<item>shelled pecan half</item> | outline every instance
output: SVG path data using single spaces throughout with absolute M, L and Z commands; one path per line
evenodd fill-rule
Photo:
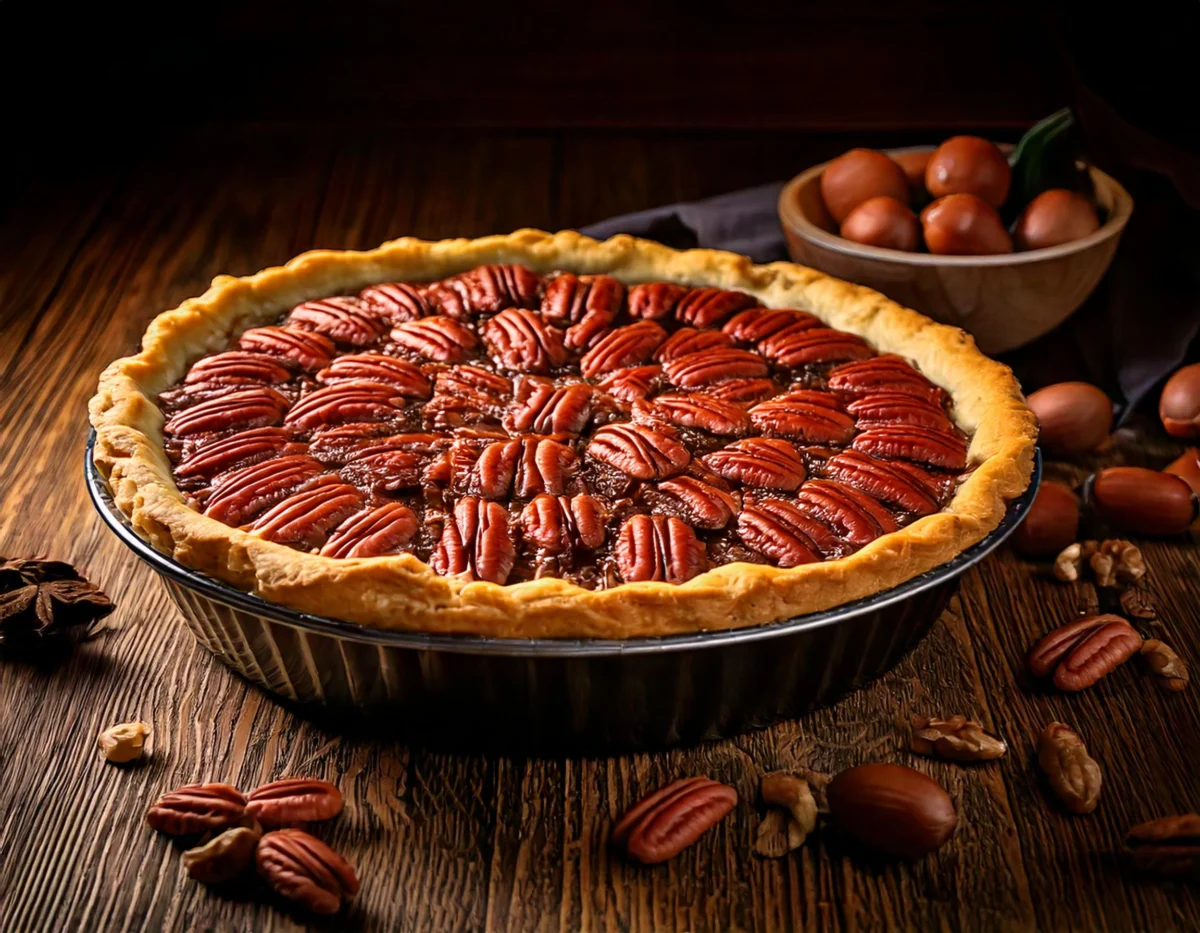
M 254 520 L 250 529 L 259 536 L 276 543 L 298 547 L 306 550 L 322 544 L 330 531 L 362 507 L 364 496 L 356 487 L 340 482 L 334 477 L 322 477 L 320 481 L 294 493 L 265 511 Z
M 646 864 L 655 864 L 670 859 L 698 840 L 703 834 L 722 820 L 736 806 L 737 794 L 733 787 L 700 776 L 674 782 L 647 796 L 624 814 L 614 827 L 611 836 L 612 845 L 624 851 L 631 859 Z
M 401 503 L 389 502 L 375 508 L 359 512 L 344 520 L 330 535 L 320 553 L 324 556 L 340 558 L 352 558 L 371 557 L 398 553 L 405 549 L 417 531 L 418 525 L 417 518 L 411 509 Z
M 483 338 L 495 362 L 504 369 L 522 373 L 545 374 L 563 365 L 567 359 L 567 351 L 563 344 L 563 337 L 560 331 L 547 325 L 534 311 L 511 308 L 499 313 L 482 326 Z
M 654 352 L 666 339 L 667 333 L 661 326 L 651 321 L 640 321 L 633 324 L 615 328 L 594 344 L 580 360 L 580 374 L 589 379 L 608 374 L 615 370 L 641 364 L 650 359 Z
M 356 298 L 344 296 L 308 301 L 296 306 L 287 317 L 286 325 L 308 330 L 327 336 L 335 342 L 355 347 L 366 347 L 378 341 L 383 335 L 386 329 L 384 322 L 373 314 Z
M 281 425 L 289 406 L 288 400 L 273 388 L 261 386 L 237 390 L 202 401 L 177 413 L 162 428 L 166 434 L 182 437 L 220 431 L 242 431 L 253 428 Z
M 317 461 L 308 455 L 296 455 L 267 460 L 222 475 L 215 483 L 205 505 L 204 514 L 231 525 L 238 526 L 253 518 L 259 513 L 280 501 L 321 474 L 324 467 Z
M 726 527 L 740 509 L 740 499 L 738 495 L 691 476 L 684 475 L 657 484 L 653 490 L 665 513 L 678 515 L 696 528 L 719 529 Z
M 543 494 L 537 496 L 527 504 L 522 514 L 521 523 L 525 538 L 548 554 L 563 554 L 575 549 L 595 550 L 604 543 L 606 517 L 599 501 L 586 493 L 570 497 Z
M 1077 691 L 1089 687 L 1121 665 L 1141 649 L 1143 641 L 1140 635 L 1121 617 L 1109 614 L 1098 614 L 1086 617 L 1052 631 L 1041 639 L 1030 652 L 1027 663 L 1030 673 L 1036 677 L 1045 677 L 1053 673 L 1054 686 L 1066 691 Z
M 503 584 L 511 571 L 515 560 L 515 548 L 508 524 L 508 512 L 503 506 L 494 501 L 468 496 L 459 500 L 455 506 L 452 519 L 446 522 L 439 541 L 430 559 L 430 566 L 438 573 L 444 575 L 469 574 L 471 579 Z
M 1043 731 L 1038 739 L 1037 750 L 1038 762 L 1056 796 L 1073 812 L 1080 815 L 1092 812 L 1097 807 L 1102 787 L 1102 775 L 1098 764 L 1089 756 L 1082 740 L 1074 730 L 1060 722 L 1052 722 Z
M 1004 741 L 986 732 L 980 723 L 960 715 L 956 715 L 947 719 L 913 716 L 910 748 L 918 754 L 956 761 L 984 761 L 997 759 L 1007 754 L 1007 746 Z
M 301 432 L 309 432 L 325 427 L 350 423 L 363 423 L 397 417 L 402 414 L 406 400 L 393 385 L 357 380 L 352 380 L 331 385 L 311 393 L 292 406 L 284 421 L 285 426 Z
M 836 366 L 829 373 L 827 385 L 833 391 L 856 397 L 874 394 L 882 391 L 902 393 L 938 403 L 945 397 L 945 391 L 936 386 L 900 357 L 891 354 L 877 356 Z
M 614 398 L 626 402 L 647 398 L 657 387 L 662 375 L 662 367 L 655 365 L 618 369 L 599 380 L 597 387 Z
M 198 360 L 191 368 L 184 379 L 185 385 L 275 385 L 287 382 L 292 378 L 292 369 L 279 359 L 271 355 L 240 350 L 231 350 Z
M 720 331 L 708 330 L 699 330 L 689 327 L 683 327 L 671 334 L 668 338 L 655 352 L 653 358 L 657 362 L 665 362 L 695 352 L 716 348 L 732 346 L 733 340 Z
M 478 345 L 474 334 L 464 325 L 451 317 L 439 315 L 420 319 L 398 325 L 390 332 L 390 338 L 396 346 L 420 357 L 437 362 L 455 363 L 460 361 Z
M 322 334 L 291 327 L 270 326 L 249 329 L 240 336 L 238 343 L 240 349 L 290 360 L 308 372 L 314 372 L 328 366 L 337 350 L 332 340 Z
M 706 466 L 721 477 L 743 485 L 790 491 L 797 489 L 806 476 L 805 465 L 799 453 L 791 443 L 782 439 L 746 438 L 704 456 L 700 459 Z
M 914 395 L 887 391 L 862 396 L 849 403 L 845 408 L 856 420 L 861 430 L 892 424 L 912 425 L 945 432 L 953 432 L 953 425 L 941 406 Z
M 353 868 L 339 855 L 321 841 L 299 829 L 283 829 L 265 834 L 258 843 L 255 859 L 258 872 L 277 893 L 315 913 L 332 914 L 341 909 L 343 902 L 358 892 L 359 883 Z
M 822 554 L 812 535 L 832 536 L 829 530 L 792 503 L 781 500 L 765 500 L 743 508 L 737 519 L 737 534 L 746 546 L 766 556 L 783 569 L 821 560 Z
M 782 331 L 786 328 L 793 328 L 793 333 L 798 333 L 806 329 L 821 327 L 820 321 L 806 312 L 790 309 L 771 309 L 756 307 L 742 311 L 725 323 L 721 330 L 736 342 L 753 345 Z
M 577 275 L 570 273 L 561 273 L 547 283 L 541 301 L 541 313 L 546 320 L 561 325 L 572 325 L 581 322 L 589 312 L 599 311 L 613 319 L 621 309 L 626 287 L 618 280 L 608 275 Z
M 915 465 L 902 461 L 883 461 L 854 450 L 846 450 L 825 461 L 823 472 L 827 477 L 862 491 L 884 503 L 917 515 L 927 515 L 938 511 L 939 501 L 945 490 L 939 487 L 939 482 Z
M 643 424 L 619 423 L 605 426 L 596 431 L 587 447 L 587 455 L 632 477 L 645 480 L 664 479 L 683 471 L 691 460 L 690 453 L 669 428 L 653 428 Z
M 580 434 L 592 416 L 592 389 L 589 385 L 580 383 L 556 387 L 549 382 L 521 379 L 518 383 L 514 405 L 504 420 L 505 428 L 515 433 L 556 434 Z
M 510 307 L 537 308 L 541 286 L 541 278 L 527 267 L 515 264 L 494 264 L 480 266 L 424 288 L 422 294 L 425 300 L 437 314 L 463 319 L 483 314 L 493 314 Z
M 243 824 L 246 818 L 245 809 L 246 799 L 236 788 L 224 783 L 206 783 L 183 786 L 163 795 L 148 810 L 146 819 L 152 830 L 173 836 L 197 836 L 213 832 L 219 832 Z
M 211 479 L 222 473 L 277 457 L 303 453 L 304 445 L 294 442 L 290 431 L 280 427 L 264 427 L 241 431 L 188 450 L 174 470 L 179 479 L 201 478 Z
M 367 287 L 358 294 L 361 301 L 378 316 L 392 325 L 396 325 L 432 314 L 432 309 L 417 286 L 405 283 L 396 282 Z
M 1125 837 L 1126 853 L 1133 868 L 1141 873 L 1173 878 L 1200 878 L 1200 814 L 1189 813 L 1164 817 L 1134 826 Z
M 796 390 L 762 402 L 750 409 L 749 416 L 755 427 L 768 436 L 797 439 L 810 444 L 829 445 L 843 445 L 851 439 L 855 430 L 855 420 L 843 410 L 831 393 L 809 390 Z
M 680 301 L 691 291 L 691 287 L 665 282 L 637 284 L 628 290 L 628 309 L 631 317 L 647 320 L 660 320 L 672 315 Z
M 967 444 L 961 437 L 948 433 L 910 425 L 898 425 L 873 428 L 862 432 L 852 441 L 853 448 L 867 454 L 887 459 L 907 460 L 952 470 L 964 470 L 967 464 Z
M 762 357 L 750 351 L 733 348 L 716 348 L 672 359 L 663 366 L 664 375 L 673 385 L 686 389 L 703 387 L 732 379 L 752 379 L 767 376 L 768 365 Z
M 708 328 L 720 323 L 737 312 L 756 305 L 757 301 L 754 297 L 744 293 L 708 287 L 692 289 L 678 301 L 675 307 L 675 316 L 680 322 L 699 328 Z
M 622 577 L 626 582 L 661 581 L 682 584 L 704 570 L 706 561 L 706 549 L 693 530 L 677 517 L 634 515 L 625 521 L 619 532 L 615 549 L 617 564 Z
M 664 422 L 680 427 L 696 428 L 718 436 L 741 436 L 749 432 L 751 419 L 743 408 L 733 403 L 700 393 L 666 393 L 645 402 L 637 401 L 633 403 L 633 415 L 635 420 L 646 419 Z
M 874 351 L 860 338 L 846 332 L 820 327 L 810 327 L 793 325 L 760 342 L 756 348 L 762 355 L 779 365 L 793 367 L 817 363 L 824 363 L 863 359 L 874 355 Z
M 362 353 L 338 357 L 328 366 L 317 374 L 317 380 L 326 386 L 351 381 L 390 385 L 397 396 L 413 399 L 427 400 L 433 391 L 430 381 L 414 363 L 377 353 Z

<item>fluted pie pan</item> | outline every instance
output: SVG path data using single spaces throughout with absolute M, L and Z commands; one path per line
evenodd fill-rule
M 403 737 L 451 748 L 554 753 L 656 748 L 734 735 L 827 704 L 889 670 L 925 634 L 957 589 L 960 576 L 1001 545 L 1023 520 L 1041 479 L 1039 459 L 1027 490 L 1009 504 L 997 529 L 946 563 L 890 589 L 821 612 L 762 626 L 670 636 L 611 639 L 498 638 L 396 631 L 305 614 L 252 595 L 185 566 L 159 550 L 134 529 L 94 462 L 92 433 L 84 460 L 88 491 L 102 519 L 125 545 L 157 572 L 194 636 L 230 668 L 267 690 L 345 728 L 398 731 Z
M 96 464 L 135 530 L 182 564 L 290 609 L 386 629 L 502 637 L 625 638 L 742 628 L 821 611 L 894 587 L 957 557 L 993 531 L 1030 478 L 1036 426 L 1010 370 L 981 355 L 964 332 L 936 324 L 872 292 L 785 262 L 761 267 L 731 253 L 678 251 L 626 236 L 600 243 L 577 234 L 525 231 L 505 236 L 432 243 L 403 238 L 366 253 L 317 251 L 248 278 L 217 277 L 208 293 L 154 319 L 138 354 L 110 365 L 91 404 Z M 758 469 L 773 458 L 784 464 L 772 476 Z

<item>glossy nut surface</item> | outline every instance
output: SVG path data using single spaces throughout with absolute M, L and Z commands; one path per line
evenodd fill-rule
M 1066 485 L 1055 481 L 1045 481 L 1041 485 L 1024 521 L 1014 532 L 1012 540 L 1014 549 L 1028 557 L 1053 557 L 1077 539 L 1079 521 L 1079 505 L 1076 496 Z
M 997 212 L 986 202 L 973 194 L 948 194 L 924 208 L 920 216 L 926 245 L 931 253 L 942 255 L 992 255 L 1012 252 L 1012 241 Z
M 937 198 L 955 194 L 968 194 L 977 196 L 994 208 L 999 208 L 1007 198 L 1011 183 L 1011 170 L 1004 154 L 991 142 L 980 137 L 963 135 L 947 139 L 930 155 L 925 171 L 925 186 L 931 196 Z
M 1184 532 L 1197 516 L 1197 499 L 1188 483 L 1179 476 L 1138 467 L 1111 467 L 1095 474 L 1091 491 L 1092 502 L 1098 515 L 1113 526 L 1132 533 L 1153 536 L 1169 536 Z
M 1200 362 L 1181 368 L 1171 376 L 1164 387 L 1159 404 L 1159 414 L 1165 429 L 1173 436 L 1185 439 L 1200 437 Z
M 939 784 L 922 773 L 901 765 L 884 763 L 871 763 L 848 769 L 837 774 L 827 788 L 828 803 L 837 827 L 868 848 L 889 855 L 907 858 L 918 858 L 939 848 L 951 838 L 957 825 L 957 817 L 952 800 Z
M 904 251 L 916 251 L 920 242 L 920 227 L 916 216 L 907 204 L 888 196 L 876 196 L 868 199 L 854 208 L 841 225 L 840 232 L 842 237 L 862 244 Z
M 1065 382 L 1048 386 L 1031 394 L 1028 399 L 1029 406 L 1037 417 L 1040 425 L 1039 442 L 1049 454 L 1060 456 L 1075 456 L 1097 450 L 1108 438 L 1112 427 L 1113 413 L 1112 402 L 1102 390 L 1090 384 L 1082 382 Z
M 840 225 L 857 206 L 872 197 L 889 196 L 906 203 L 909 196 L 909 183 L 903 169 L 888 156 L 874 150 L 858 148 L 851 150 L 829 163 L 821 175 L 820 186 L 822 197 L 831 216 Z

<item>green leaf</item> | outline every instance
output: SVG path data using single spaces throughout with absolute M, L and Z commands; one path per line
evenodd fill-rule
M 1089 175 L 1078 167 L 1080 148 L 1077 122 L 1070 108 L 1065 108 L 1036 123 L 1021 139 L 1008 158 L 1012 171 L 1012 186 L 1003 214 L 1007 222 L 1012 222 L 1035 196 L 1050 188 L 1066 188 L 1092 194 Z

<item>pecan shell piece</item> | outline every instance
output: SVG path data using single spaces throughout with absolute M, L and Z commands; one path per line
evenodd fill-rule
M 625 286 L 618 280 L 608 275 L 586 275 L 578 276 L 571 273 L 561 273 L 547 283 L 541 302 L 541 313 L 546 320 L 562 326 L 578 324 L 590 313 L 597 312 L 611 321 L 618 315 L 624 300 Z
M 826 476 L 866 493 L 886 504 L 919 516 L 932 514 L 938 510 L 940 500 L 944 492 L 933 478 L 919 468 L 903 461 L 883 461 L 854 450 L 846 450 L 827 460 L 823 469 Z
M 287 427 L 303 432 L 309 432 L 323 427 L 351 423 L 363 423 L 386 420 L 402 413 L 405 400 L 392 385 L 356 380 L 350 380 L 322 388 L 304 397 L 291 408 L 284 422 Z
M 437 362 L 454 363 L 461 361 L 477 346 L 477 341 L 471 330 L 455 319 L 445 316 L 433 316 L 401 324 L 392 329 L 390 336 L 392 342 L 400 348 L 423 358 Z
M 366 288 L 360 292 L 359 297 L 365 306 L 371 309 L 375 315 L 393 325 L 397 325 L 432 314 L 432 309 L 418 288 L 406 283 L 386 283 Z
M 754 306 L 758 303 L 754 297 L 744 293 L 713 288 L 694 288 L 681 298 L 674 308 L 677 320 L 700 329 L 711 327 L 722 322 L 735 313 Z
M 279 425 L 283 420 L 289 404 L 287 399 L 273 388 L 262 386 L 230 392 L 198 403 L 177 413 L 162 428 L 166 434 L 182 437 L 205 433 L 234 430 L 239 431 L 255 428 Z
M 600 339 L 595 344 L 580 360 L 580 372 L 583 377 L 590 379 L 610 373 L 614 370 L 638 365 L 649 359 L 657 348 L 667 339 L 667 333 L 661 326 L 651 321 L 641 321 L 612 330 Z
M 209 385 L 276 385 L 290 381 L 293 371 L 277 358 L 266 354 L 237 350 L 231 350 L 200 359 L 191 367 L 184 381 L 188 385 L 200 384 Z
M 255 858 L 257 871 L 277 893 L 315 913 L 329 915 L 339 911 L 344 901 L 358 892 L 359 883 L 353 868 L 339 855 L 322 842 L 306 832 L 296 829 L 284 829 L 266 833 L 259 842 Z
M 691 454 L 670 429 L 630 423 L 619 423 L 605 426 L 596 431 L 587 447 L 587 455 L 632 477 L 645 480 L 663 479 L 684 471 L 691 459 Z
M 805 530 L 810 524 L 817 525 L 793 504 L 778 500 L 766 500 L 744 508 L 737 518 L 737 534 L 746 546 L 766 556 L 783 569 L 821 560 L 821 555 L 817 546 Z
M 908 460 L 946 469 L 960 471 L 967 467 L 967 446 L 965 441 L 957 435 L 909 425 L 894 425 L 874 428 L 864 431 L 854 438 L 852 445 L 854 449 L 873 456 L 888 459 Z
M 703 456 L 701 460 L 706 466 L 721 477 L 744 485 L 789 491 L 797 489 L 806 476 L 805 465 L 799 453 L 791 443 L 780 439 L 748 438 Z
M 939 404 L 946 394 L 899 356 L 889 354 L 847 363 L 834 367 L 829 373 L 827 384 L 832 391 L 855 397 L 873 394 L 883 391 L 903 393 Z
M 280 427 L 264 427 L 239 432 L 192 449 L 182 459 L 175 469 L 175 475 L 181 479 L 201 478 L 210 479 L 235 468 L 247 466 L 275 457 L 303 453 L 303 445 L 294 442 L 290 432 Z
M 242 824 L 245 819 L 245 797 L 235 788 L 225 783 L 207 783 L 182 786 L 160 797 L 148 810 L 146 819 L 152 830 L 173 836 L 189 836 L 222 831 Z
M 638 284 L 629 289 L 628 311 L 631 317 L 647 320 L 660 320 L 672 315 L 681 299 L 691 291 L 690 287 L 666 282 Z
M 580 434 L 592 416 L 592 387 L 585 384 L 574 384 L 556 387 L 549 383 L 531 380 L 522 380 L 518 386 L 514 407 L 504 419 L 504 426 L 510 431 L 516 433 L 559 434 Z
M 657 362 L 665 362 L 692 353 L 712 349 L 732 346 L 733 341 L 724 332 L 713 330 L 699 330 L 689 327 L 683 327 L 671 334 L 668 338 L 655 352 L 653 358 Z
M 568 359 L 561 332 L 546 325 L 534 311 L 511 308 L 501 312 L 486 323 L 482 328 L 484 340 L 495 362 L 507 370 L 524 373 L 545 374 L 563 365 Z
M 328 366 L 336 351 L 333 341 L 321 334 L 292 327 L 269 326 L 249 329 L 240 336 L 238 343 L 240 349 L 290 360 L 306 371 L 314 372 Z
M 570 497 L 543 494 L 537 496 L 526 505 L 521 517 L 522 528 L 525 538 L 547 554 L 564 554 L 574 549 L 597 550 L 604 542 L 606 515 L 598 500 L 586 493 Z
M 664 364 L 663 371 L 668 381 L 681 388 L 698 388 L 733 379 L 752 379 L 764 377 L 768 371 L 768 365 L 762 357 L 753 352 L 732 348 L 719 348 L 690 354 L 674 359 Z
M 799 439 L 809 444 L 830 445 L 844 445 L 854 436 L 855 420 L 844 412 L 831 393 L 808 390 L 797 390 L 762 402 L 750 409 L 749 416 L 754 426 L 767 436 Z
M 861 338 L 845 332 L 821 327 L 813 328 L 801 323 L 785 328 L 759 343 L 757 349 L 765 357 L 782 366 L 795 367 L 812 364 L 864 359 L 876 354 Z
M 643 366 L 616 370 L 603 378 L 597 384 L 598 388 L 614 398 L 627 403 L 646 398 L 657 389 L 662 373 L 662 366 Z
M 755 307 L 743 311 L 732 318 L 722 327 L 722 331 L 735 342 L 747 344 L 755 344 L 789 327 L 796 328 L 796 332 L 803 329 L 822 327 L 821 322 L 814 316 L 802 311 L 790 309 L 771 309 Z
M 355 487 L 338 481 L 336 477 L 326 476 L 269 508 L 251 523 L 251 530 L 263 539 L 308 550 L 322 543 L 330 531 L 363 506 L 363 494 Z
M 895 424 L 913 425 L 943 432 L 951 432 L 955 429 L 943 408 L 939 405 L 916 396 L 897 392 L 881 392 L 861 397 L 849 403 L 845 408 L 856 420 L 860 429 Z
M 622 578 L 625 582 L 658 581 L 682 584 L 704 570 L 707 558 L 705 547 L 691 528 L 678 518 L 658 515 L 651 516 L 638 514 L 626 520 L 619 531 L 615 549 L 617 565 Z
M 801 486 L 796 495 L 797 504 L 835 531 L 839 538 L 856 547 L 860 547 L 880 536 L 896 530 L 897 526 L 893 516 L 870 496 L 851 487 L 830 480 L 810 480 Z
M 537 307 L 542 280 L 529 267 L 513 264 L 503 265 L 484 265 L 433 284 L 424 289 L 423 296 L 437 314 L 458 318 L 468 318 L 483 314 L 496 313 L 507 308 L 532 308 Z
M 366 347 L 378 341 L 387 329 L 382 320 L 370 313 L 357 298 L 342 296 L 308 301 L 296 306 L 290 313 L 286 321 L 286 325 L 322 334 L 335 342 L 355 347 Z
M 204 514 L 230 525 L 239 526 L 265 509 L 279 502 L 321 474 L 323 469 L 319 462 L 307 455 L 295 455 L 268 460 L 230 472 L 218 478 L 205 505 Z
M 330 385 L 351 381 L 390 385 L 396 395 L 406 398 L 423 400 L 429 398 L 432 393 L 432 387 L 428 378 L 411 362 L 376 353 L 363 353 L 340 356 L 316 375 L 317 381 L 325 385 Z
M 356 513 L 345 520 L 335 529 L 320 552 L 323 556 L 339 558 L 359 558 L 395 554 L 404 550 L 411 541 L 418 528 L 417 518 L 411 509 L 399 502 L 388 502 L 376 508 Z
M 633 402 L 634 420 L 645 419 L 661 421 L 681 427 L 697 428 L 719 436 L 742 436 L 748 433 L 751 421 L 744 409 L 733 403 L 700 393 L 660 395 L 648 402 Z
M 684 475 L 662 482 L 655 487 L 655 491 L 663 496 L 668 513 L 677 515 L 695 527 L 714 530 L 726 527 L 740 509 L 740 497 L 736 494 L 720 488 L 693 477 Z
M 343 796 L 336 786 L 326 781 L 310 778 L 286 778 L 259 786 L 247 796 L 246 813 L 265 827 L 274 828 L 296 823 L 304 823 L 331 819 L 341 813 L 344 805 Z
M 508 524 L 508 513 L 504 507 L 494 501 L 468 496 L 459 500 L 455 506 L 452 519 L 446 522 L 440 539 L 430 559 L 430 566 L 441 575 L 469 575 L 470 579 L 502 584 L 506 581 L 515 561 L 515 548 Z
M 623 815 L 612 831 L 611 842 L 634 860 L 646 864 L 654 864 L 668 860 L 681 852 L 724 818 L 736 806 L 737 794 L 733 787 L 700 777 L 676 781 L 647 796 Z

